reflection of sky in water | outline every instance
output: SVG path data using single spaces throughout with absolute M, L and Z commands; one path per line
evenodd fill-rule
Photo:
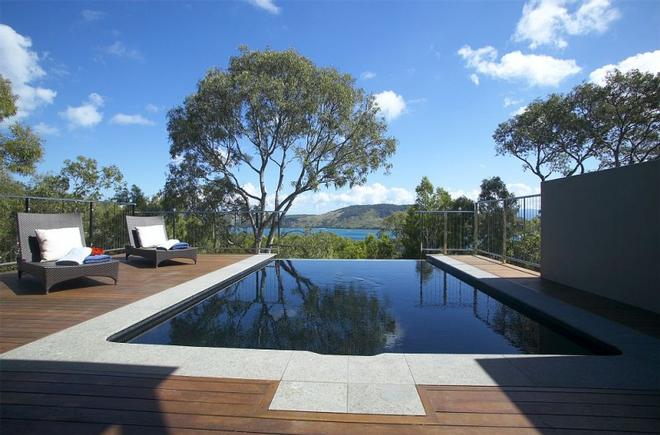
M 574 343 L 428 263 L 412 260 L 381 261 L 279 260 L 205 300 L 140 336 L 133 342 L 209 346 L 311 350 L 318 353 L 371 355 L 383 352 L 508 354 L 515 353 L 589 353 Z

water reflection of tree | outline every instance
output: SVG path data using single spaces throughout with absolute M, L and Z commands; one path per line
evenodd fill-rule
M 387 335 L 394 333 L 396 324 L 388 306 L 374 294 L 356 284 L 321 287 L 298 271 L 294 262 L 280 260 L 271 268 L 262 269 L 254 275 L 172 319 L 170 333 L 171 344 L 220 347 L 245 347 L 308 350 L 321 353 L 362 355 L 373 355 L 384 350 Z M 249 300 L 240 294 L 252 283 L 255 287 L 254 299 Z M 277 290 L 277 298 L 269 298 L 273 289 Z
M 492 330 L 503 337 L 516 348 L 526 353 L 540 353 L 541 347 L 539 324 L 517 311 L 503 304 L 486 293 L 480 291 L 441 270 L 436 270 L 438 281 L 435 286 L 424 285 L 432 277 L 423 275 L 430 271 L 422 264 L 417 264 L 417 272 L 420 276 L 420 293 L 419 306 L 432 307 L 472 308 L 474 317 L 485 323 Z M 430 269 L 431 274 L 435 271 Z M 433 292 L 434 288 L 438 292 Z
M 539 330 L 539 324 L 524 315 L 500 303 L 498 303 L 491 319 L 481 319 L 491 326 L 493 330 L 508 340 L 512 345 L 526 353 L 540 353 L 541 349 Z
M 434 275 L 436 267 L 430 264 L 424 260 L 417 261 L 415 266 L 416 272 L 420 278 L 420 285 L 429 281 Z

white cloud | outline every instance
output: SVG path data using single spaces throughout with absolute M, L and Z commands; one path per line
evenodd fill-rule
M 389 91 L 384 91 L 374 95 L 376 105 L 379 107 L 381 113 L 386 120 L 390 121 L 400 116 L 406 110 L 406 103 L 404 99 L 401 95 L 395 93 L 394 91 L 388 90 Z
M 479 76 L 478 75 L 473 73 L 469 76 L 471 81 L 476 85 L 479 86 L 480 82 Z
M 531 0 L 523 6 L 522 16 L 519 21 L 513 38 L 517 41 L 529 42 L 529 47 L 533 49 L 543 45 L 551 45 L 562 49 L 568 45 L 565 36 L 581 35 L 592 33 L 601 33 L 607 30 L 610 23 L 619 18 L 620 14 L 616 8 L 612 7 L 609 0 L 586 0 L 578 2 L 579 6 L 569 11 L 569 6 L 576 2 L 570 0 Z
M 73 107 L 68 106 L 66 110 L 60 113 L 60 116 L 67 120 L 71 129 L 81 127 L 87 128 L 92 127 L 101 122 L 103 115 L 99 110 L 104 105 L 104 100 L 102 96 L 96 93 L 89 94 L 88 100 L 81 105 Z
M 42 136 L 55 136 L 59 135 L 59 130 L 56 126 L 51 126 L 42 122 L 41 122 L 37 124 L 33 127 L 33 128 L 36 133 Z
M 466 191 L 462 189 L 455 190 L 449 189 L 448 191 L 451 197 L 454 199 L 464 196 L 472 200 L 476 200 L 478 198 L 480 191 L 479 189 L 474 189 L 467 191 Z
M 110 124 L 127 125 L 152 125 L 155 123 L 150 120 L 145 118 L 141 115 L 137 114 L 131 115 L 122 113 L 118 113 L 110 119 Z
M 103 18 L 105 14 L 102 11 L 86 9 L 81 11 L 81 15 L 83 20 L 86 22 L 92 22 L 97 21 Z
M 516 196 L 522 196 L 536 194 L 540 193 L 540 186 L 533 187 L 521 182 L 517 183 L 510 183 L 506 185 L 509 191 Z
M 370 80 L 376 77 L 376 74 L 370 71 L 365 71 L 361 73 L 360 78 L 363 80 Z
M 52 104 L 57 93 L 51 89 L 35 86 L 33 82 L 46 76 L 45 72 L 39 64 L 39 57 L 37 53 L 31 50 L 32 42 L 30 38 L 19 34 L 13 28 L 0 23 L 0 74 L 11 81 L 13 93 L 18 96 L 17 103 L 17 118 L 21 118 L 43 105 Z
M 617 64 L 609 64 L 595 70 L 589 75 L 590 81 L 600 85 L 604 84 L 607 73 L 614 71 L 616 69 L 624 73 L 634 69 L 647 73 L 652 73 L 654 74 L 660 72 L 660 50 L 650 52 L 640 53 L 625 59 Z
M 251 4 L 256 7 L 264 10 L 272 14 L 277 14 L 280 12 L 280 8 L 276 5 L 273 0 L 246 0 Z
M 503 101 L 503 105 L 505 108 L 508 107 L 520 104 L 522 101 L 523 100 L 516 99 L 509 97 L 505 97 Z
M 579 73 L 581 69 L 574 60 L 559 59 L 544 55 L 524 54 L 519 51 L 510 52 L 504 55 L 498 60 L 498 52 L 494 47 L 488 46 L 474 50 L 466 45 L 457 52 L 466 62 L 467 67 L 471 68 L 480 74 L 503 80 L 525 80 L 529 85 L 544 86 L 556 86 L 567 77 Z
M 158 112 L 160 109 L 158 106 L 150 103 L 145 106 L 145 110 L 149 112 L 154 113 Z
M 142 53 L 137 49 L 128 47 L 121 41 L 115 41 L 114 43 L 106 47 L 101 50 L 102 54 L 95 59 L 98 61 L 104 61 L 104 56 L 112 56 L 118 58 L 122 58 L 140 61 L 144 60 Z
M 357 204 L 378 204 L 382 203 L 403 204 L 409 204 L 414 202 L 415 197 L 413 193 L 404 188 L 396 187 L 387 187 L 379 183 L 373 183 L 368 185 L 356 186 L 345 192 L 339 193 L 325 193 L 326 197 L 319 197 L 319 202 L 336 201 L 348 205 Z M 323 193 L 318 194 L 323 196 Z

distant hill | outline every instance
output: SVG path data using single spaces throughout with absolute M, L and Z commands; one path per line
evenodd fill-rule
M 384 218 L 398 211 L 404 211 L 410 206 L 406 205 L 384 204 L 377 204 L 373 205 L 358 205 L 350 206 L 331 211 L 323 214 L 315 215 L 302 214 L 298 215 L 289 215 L 285 217 L 281 224 L 282 227 L 314 228 L 357 228 L 374 229 L 381 228 Z

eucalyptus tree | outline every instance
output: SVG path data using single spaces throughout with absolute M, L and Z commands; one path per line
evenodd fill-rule
M 536 100 L 529 104 L 523 112 L 500 124 L 492 136 L 497 144 L 496 151 L 498 155 L 512 155 L 522 161 L 524 170 L 529 170 L 543 181 L 556 172 L 570 175 L 583 165 L 584 158 L 589 158 L 580 151 L 582 143 L 576 140 L 579 134 L 571 123 L 575 121 L 569 106 L 570 102 L 563 96 L 554 94 L 545 100 Z M 571 153 L 577 156 L 576 167 L 569 169 L 568 155 L 564 151 L 565 147 L 571 149 Z
M 624 74 L 617 70 L 608 74 L 602 86 L 587 82 L 577 87 L 573 94 L 580 102 L 581 116 L 585 121 L 587 132 L 593 143 L 599 162 L 599 169 L 618 167 L 660 158 L 660 73 L 652 74 L 644 73 L 634 70 Z
M 14 175 L 25 176 L 34 175 L 36 168 L 36 164 L 42 159 L 43 151 L 40 138 L 34 133 L 30 127 L 23 125 L 18 122 L 11 122 L 5 126 L 0 126 L 0 193 L 17 193 L 23 190 L 23 185 L 14 179 Z M 13 94 L 10 81 L 0 76 L 0 123 L 7 121 L 16 115 L 17 111 L 16 103 L 17 97 Z
M 168 113 L 168 129 L 171 143 L 170 152 L 176 166 L 184 163 L 193 169 L 201 184 L 222 182 L 228 193 L 227 204 L 246 212 L 254 237 L 254 250 L 260 250 L 263 235 L 268 234 L 268 245 L 272 244 L 278 218 L 282 218 L 301 194 L 325 187 L 340 187 L 365 184 L 368 174 L 381 168 L 389 169 L 388 158 L 395 152 L 396 140 L 387 135 L 387 126 L 373 97 L 356 87 L 354 78 L 333 68 L 319 67 L 293 50 L 279 51 L 252 51 L 242 46 L 239 56 L 231 57 L 227 70 L 211 69 L 198 84 L 196 91 Z
M 553 94 L 544 99 L 538 99 L 528 105 L 524 111 L 499 125 L 493 135 L 498 155 L 512 155 L 523 162 L 523 168 L 530 171 L 544 181 L 554 174 L 567 176 L 584 173 L 589 166 L 603 169 L 633 164 L 659 158 L 660 154 L 660 74 L 643 73 L 635 70 L 625 73 L 617 71 L 608 74 L 603 84 L 589 83 L 580 84 L 567 94 Z

